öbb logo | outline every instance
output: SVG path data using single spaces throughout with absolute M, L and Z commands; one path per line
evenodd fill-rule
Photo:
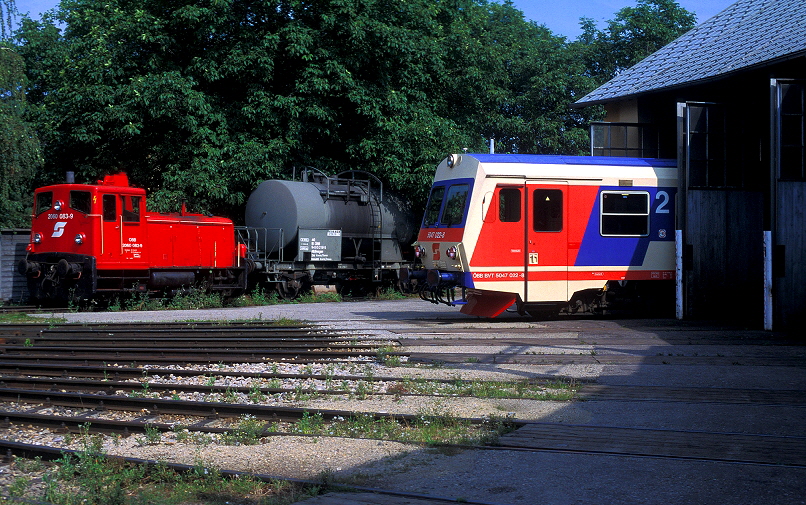
M 64 233 L 67 222 L 56 222 L 54 228 L 53 234 L 50 236 L 53 238 L 61 237 Z

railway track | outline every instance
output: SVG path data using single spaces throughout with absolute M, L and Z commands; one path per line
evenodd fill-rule
M 69 327 L 45 328 L 33 326 L 19 326 L 5 329 L 0 336 L 0 360 L 7 364 L 14 363 L 22 367 L 27 363 L 74 364 L 95 365 L 109 363 L 233 363 L 279 361 L 303 363 L 321 360 L 346 360 L 371 356 L 379 347 L 400 345 L 395 342 L 366 342 L 363 337 L 335 331 L 298 327 L 277 327 L 238 325 L 233 328 L 194 324 L 183 325 L 105 325 L 101 327 Z
M 261 436 L 272 437 L 291 433 L 270 431 L 271 423 L 297 423 L 310 409 L 280 405 L 176 400 L 176 393 L 198 393 L 202 399 L 227 391 L 244 395 L 257 389 L 253 386 L 228 384 L 237 377 L 264 383 L 256 390 L 265 395 L 309 392 L 324 395 L 345 393 L 316 387 L 269 387 L 265 384 L 272 379 L 355 381 L 401 383 L 401 377 L 311 373 L 248 372 L 229 368 L 230 363 L 268 363 L 272 361 L 310 363 L 348 359 L 377 362 L 379 348 L 386 354 L 410 357 L 413 361 L 484 365 L 488 363 L 685 365 L 777 367 L 803 366 L 803 349 L 785 340 L 756 343 L 752 334 L 723 342 L 721 354 L 709 350 L 715 338 L 701 331 L 693 342 L 685 338 L 663 342 L 639 332 L 634 337 L 598 335 L 592 340 L 588 333 L 528 328 L 507 330 L 507 336 L 480 337 L 483 329 L 447 328 L 389 340 L 317 328 L 290 327 L 271 329 L 240 325 L 230 328 L 216 327 L 111 325 L 102 327 L 4 328 L 0 333 L 0 396 L 5 412 L 0 412 L 0 428 L 31 425 L 45 427 L 53 432 L 79 432 L 87 429 L 106 434 L 142 434 L 147 429 L 169 432 L 180 422 L 189 430 L 213 434 L 227 433 L 237 419 L 248 415 L 265 422 Z M 480 448 L 486 451 L 517 451 L 640 457 L 806 468 L 806 437 L 691 430 L 652 429 L 514 420 L 515 432 L 502 436 L 497 445 Z M 642 402 L 799 407 L 806 407 L 806 397 L 801 389 L 677 387 L 600 384 L 593 380 L 577 380 L 577 399 L 589 402 Z M 414 422 L 414 415 L 361 411 L 372 418 Z M 318 409 L 325 420 L 356 415 L 360 410 Z M 189 378 L 215 379 L 216 383 L 188 383 Z M 0 442 L 0 450 L 23 451 L 8 444 Z M 164 383 L 151 379 L 155 376 L 172 377 Z M 559 378 L 556 371 L 546 375 L 546 380 Z M 484 419 L 466 418 L 470 423 L 482 423 Z M 457 379 L 437 379 L 446 384 Z M 393 395 L 407 395 L 398 388 Z M 181 363 L 182 369 L 166 366 Z

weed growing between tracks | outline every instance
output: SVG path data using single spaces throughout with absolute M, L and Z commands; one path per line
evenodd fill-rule
M 188 472 L 180 473 L 165 464 L 139 465 L 108 458 L 102 452 L 102 436 L 90 435 L 86 429 L 82 435 L 82 448 L 74 454 L 65 454 L 52 465 L 46 467 L 40 459 L 30 460 L 14 458 L 15 472 L 26 474 L 17 477 L 6 487 L 5 494 L 14 501 L 45 502 L 56 505 L 122 505 L 152 503 L 166 504 L 203 503 L 235 503 L 255 505 L 285 505 L 317 495 L 324 490 L 318 486 L 305 486 L 277 480 L 265 482 L 248 475 L 232 478 L 225 477 L 216 469 L 199 462 Z
M 514 431 L 515 426 L 511 417 L 489 416 L 482 424 L 473 424 L 467 420 L 458 418 L 438 406 L 419 411 L 413 421 L 402 422 L 393 418 L 383 418 L 377 419 L 371 415 L 359 414 L 345 418 L 338 416 L 327 422 L 319 412 L 312 414 L 306 411 L 301 420 L 287 427 L 287 432 L 297 434 L 365 438 L 432 445 L 454 444 L 459 445 L 486 445 L 495 444 L 501 435 Z M 277 423 L 271 426 L 271 431 L 279 431 L 284 428 Z

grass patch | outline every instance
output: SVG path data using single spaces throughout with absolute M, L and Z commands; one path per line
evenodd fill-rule
M 339 416 L 327 422 L 320 413 L 311 414 L 306 411 L 301 420 L 289 427 L 288 432 L 311 435 L 334 436 L 357 438 L 366 438 L 405 442 L 421 443 L 429 445 L 451 444 L 468 445 L 487 445 L 496 443 L 500 436 L 516 429 L 511 417 L 492 416 L 480 424 L 473 424 L 467 420 L 458 418 L 438 407 L 421 410 L 413 421 L 402 421 L 391 418 L 376 419 L 370 415 L 359 414 L 346 418 Z
M 399 300 L 406 299 L 407 296 L 396 289 L 392 287 L 388 287 L 379 291 L 376 297 L 379 300 Z
M 332 292 L 326 292 L 322 293 L 308 293 L 300 296 L 292 302 L 301 303 L 322 303 L 339 302 L 343 301 L 341 294 Z
M 190 472 L 178 473 L 165 464 L 149 465 L 137 465 L 109 459 L 101 452 L 101 436 L 87 434 L 88 426 L 81 435 L 82 447 L 76 454 L 65 454 L 52 465 L 46 467 L 41 461 L 15 458 L 14 463 L 16 470 L 23 474 L 36 473 L 17 477 L 5 490 L 12 498 L 29 503 L 49 503 L 57 505 L 134 505 L 149 503 L 172 505 L 194 503 L 217 504 L 232 503 L 262 505 L 286 505 L 320 494 L 321 486 L 307 486 L 281 481 L 264 482 L 248 475 L 235 478 L 225 478 L 214 468 L 199 461 Z
M 570 401 L 575 399 L 580 388 L 579 384 L 559 381 L 547 383 L 533 383 L 529 381 L 486 381 L 457 379 L 447 383 L 430 381 L 423 379 L 407 379 L 401 383 L 395 384 L 393 393 L 404 394 L 408 393 L 437 395 L 466 396 L 481 398 L 503 398 L 528 399 L 552 401 Z
M 52 325 L 65 323 L 68 321 L 63 318 L 54 318 L 50 317 L 46 318 L 38 317 L 34 317 L 21 312 L 0 313 L 0 324 L 14 324 L 33 323 L 45 325 Z

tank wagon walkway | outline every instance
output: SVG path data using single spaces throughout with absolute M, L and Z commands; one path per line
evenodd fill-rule
M 493 404 L 501 416 L 511 412 L 526 425 L 501 438 L 497 447 L 440 449 L 424 447 L 366 462 L 355 468 L 334 469 L 334 481 L 357 485 L 359 490 L 387 490 L 398 494 L 335 492 L 307 500 L 304 505 L 385 504 L 431 505 L 448 501 L 483 504 L 667 503 L 806 504 L 806 347 L 795 336 L 738 328 L 675 321 L 578 317 L 546 321 L 532 320 L 508 313 L 494 320 L 464 316 L 455 308 L 432 305 L 416 300 L 320 304 L 281 305 L 215 311 L 135 313 L 82 313 L 65 315 L 73 321 L 112 321 L 116 319 L 262 319 L 291 318 L 372 334 L 399 341 L 410 356 L 433 370 L 507 374 L 526 379 L 558 378 L 580 384 L 579 399 L 569 402 L 540 402 L 541 406 L 526 408 L 520 400 L 500 399 Z M 338 454 L 322 454 L 322 459 L 338 458 Z M 361 475 L 360 483 L 348 478 Z

